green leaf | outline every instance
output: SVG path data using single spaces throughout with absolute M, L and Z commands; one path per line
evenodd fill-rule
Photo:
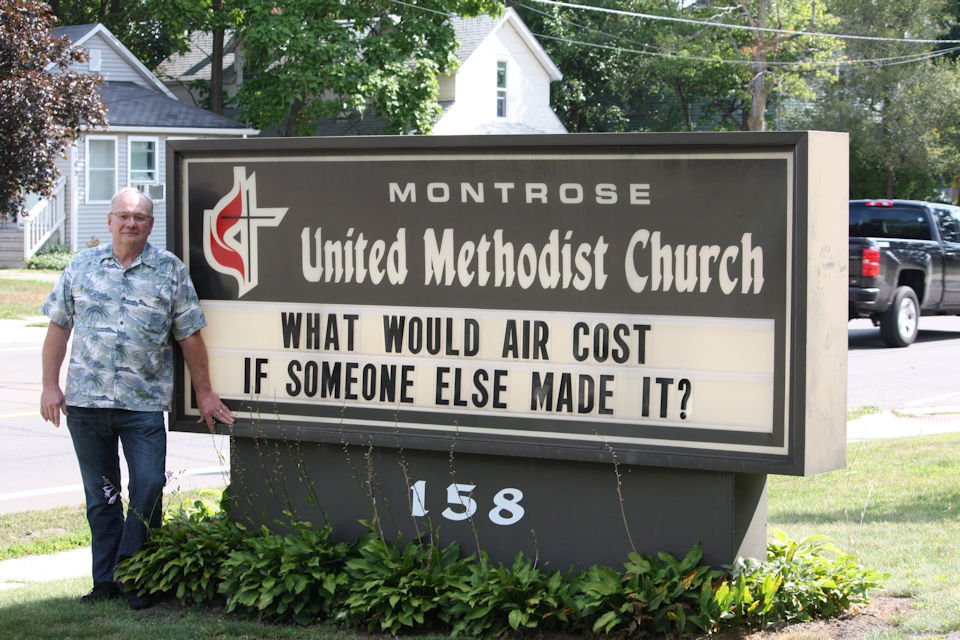
M 621 621 L 619 614 L 615 611 L 609 611 L 598 618 L 594 623 L 592 629 L 595 632 L 600 632 L 607 633 L 619 625 Z

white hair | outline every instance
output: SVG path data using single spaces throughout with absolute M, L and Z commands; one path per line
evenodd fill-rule
M 142 200 L 146 202 L 148 215 L 153 216 L 153 211 L 154 205 L 152 199 L 143 192 L 134 187 L 126 187 L 121 189 L 115 194 L 111 200 L 111 209 L 112 211 L 116 202 L 120 197 L 129 193 L 135 194 L 141 198 Z

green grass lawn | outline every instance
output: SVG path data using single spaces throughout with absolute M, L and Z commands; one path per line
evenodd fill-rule
M 885 584 L 885 594 L 913 597 L 915 610 L 904 622 L 904 630 L 912 634 L 960 631 L 960 534 L 960 434 L 884 440 L 850 444 L 846 469 L 807 478 L 770 477 L 769 524 L 797 538 L 815 534 L 827 536 L 845 551 L 855 554 L 864 565 L 891 575 Z
M 0 277 L 0 319 L 22 319 L 40 315 L 40 307 L 53 287 L 53 283 L 40 280 L 25 280 Z
M 863 565 L 891 575 L 880 593 L 912 597 L 913 608 L 899 623 L 897 630 L 883 638 L 938 637 L 960 630 L 960 512 L 960 433 L 935 436 L 854 443 L 849 446 L 847 469 L 807 478 L 771 476 L 769 487 L 769 527 L 782 530 L 795 539 L 810 535 L 825 535 L 844 551 L 855 554 Z M 173 604 L 135 613 L 115 602 L 89 607 L 80 605 L 75 599 L 89 588 L 89 579 L 35 585 L 0 593 L 0 638 L 57 638 L 74 637 L 125 638 L 148 631 L 151 638 L 333 638 L 359 637 L 327 625 L 307 627 L 277 627 L 207 609 L 183 609 Z M 76 544 L 74 536 L 84 529 L 81 509 L 0 516 L 0 545 L 10 546 L 27 531 L 54 531 L 61 527 L 64 549 Z M 17 554 L 44 552 L 57 548 L 57 534 L 51 534 L 44 544 L 21 545 Z

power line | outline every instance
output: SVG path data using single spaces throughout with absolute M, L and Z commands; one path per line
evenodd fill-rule
M 587 30 L 612 39 L 617 45 L 606 45 L 562 38 L 543 34 L 534 34 L 539 38 L 547 39 L 576 45 L 608 49 L 662 58 L 742 65 L 753 65 L 754 61 L 742 59 L 731 60 L 712 57 L 686 55 L 665 51 L 661 48 L 638 42 L 565 18 L 556 16 L 522 3 L 516 3 L 521 7 L 549 18 L 572 26 L 578 29 Z M 767 66 L 822 68 L 833 68 L 837 66 L 853 67 L 859 65 L 890 66 L 917 62 L 942 56 L 958 51 L 959 46 L 933 52 L 924 52 L 895 56 L 854 60 L 846 59 L 829 62 L 816 62 L 794 61 L 785 62 L 767 61 Z M 626 42 L 643 48 L 643 51 L 622 47 L 621 42 Z
M 534 2 L 571 8 L 585 9 L 630 16 L 720 27 L 803 35 L 813 35 L 849 39 L 897 42 L 951 44 L 960 44 L 960 40 L 937 40 L 895 39 L 875 37 L 765 29 L 722 23 L 658 16 L 550 0 L 529 0 Z M 858 65 L 892 66 L 917 62 L 947 55 L 960 50 L 960 45 L 942 50 L 882 58 L 851 60 L 839 60 L 831 62 L 777 61 L 765 61 L 767 67 L 804 67 L 812 70 L 834 68 L 838 66 L 854 67 Z M 753 65 L 755 61 L 740 59 L 734 60 L 703 56 L 693 56 L 666 52 L 647 44 L 633 42 L 636 46 L 646 47 L 646 51 L 620 46 L 586 42 L 542 34 L 532 34 L 536 37 L 576 45 L 661 58 L 738 65 Z M 452 17 L 456 15 L 398 0 L 390 0 L 392 3 L 428 12 Z M 620 37 L 589 26 L 558 18 L 563 21 L 619 41 Z M 553 19 L 557 17 L 521 3 L 516 3 L 522 7 Z
M 817 37 L 827 37 L 841 39 L 904 43 L 931 44 L 960 44 L 960 40 L 940 40 L 905 38 L 891 38 L 875 36 L 862 36 L 846 34 L 789 30 L 733 24 L 688 18 L 641 13 L 590 5 L 577 4 L 558 0 L 530 0 L 535 2 L 552 6 L 600 12 L 623 16 L 719 28 L 786 35 L 793 35 Z
M 941 50 L 884 58 L 852 60 L 838 60 L 833 62 L 775 61 L 766 61 L 765 65 L 769 67 L 803 67 L 813 69 L 826 69 L 838 66 L 853 66 L 873 64 L 877 66 L 891 66 L 921 61 L 949 54 L 960 50 L 960 46 Z M 581 46 L 663 58 L 717 63 L 742 65 L 746 66 L 756 64 L 751 60 L 740 59 L 736 60 L 724 59 L 702 56 L 693 56 L 669 53 L 661 51 L 644 51 L 621 46 L 587 42 L 541 34 L 534 34 L 536 37 Z

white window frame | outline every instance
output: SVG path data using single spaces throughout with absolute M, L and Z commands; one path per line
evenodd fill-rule
M 85 181 L 84 198 L 86 204 L 103 203 L 109 203 L 111 199 L 118 189 L 119 169 L 119 138 L 116 136 L 87 136 L 85 142 L 85 159 L 84 163 Z M 114 146 L 113 169 L 113 187 L 110 194 L 103 200 L 95 200 L 91 198 L 91 183 L 90 179 L 91 161 L 91 155 L 90 146 L 92 141 L 112 141 Z
M 508 113 L 508 103 L 507 99 L 508 93 L 508 72 L 509 66 L 507 60 L 497 60 L 495 81 L 496 85 L 496 96 L 495 111 L 497 118 L 506 118 Z M 500 83 L 500 78 L 501 68 L 503 75 L 503 84 Z
M 140 184 L 146 185 L 151 184 L 156 185 L 161 183 L 160 172 L 160 141 L 158 137 L 136 136 L 128 136 L 127 153 L 127 184 L 133 186 Z M 135 142 L 152 142 L 154 146 L 154 165 L 153 170 L 154 176 L 153 180 L 134 180 L 132 164 L 132 147 Z

